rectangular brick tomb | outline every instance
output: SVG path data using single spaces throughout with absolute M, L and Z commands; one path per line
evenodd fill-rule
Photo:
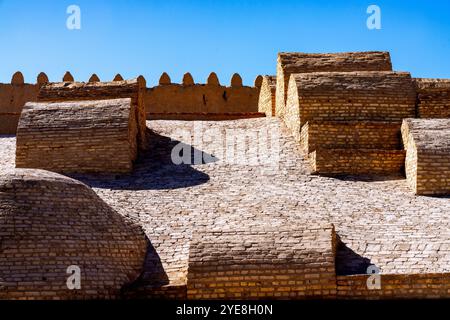
M 450 119 L 404 119 L 402 127 L 402 134 L 404 146 L 406 150 L 406 157 L 405 166 L 407 181 L 414 192 L 418 195 L 450 195 Z
M 291 52 L 285 52 L 279 53 L 277 61 L 276 116 L 283 118 L 288 94 L 288 84 L 292 74 L 299 74 L 319 72 L 341 72 L 364 71 L 392 71 L 392 64 L 389 52 L 372 51 L 367 52 L 354 52 L 332 53 L 313 53 Z
M 80 173 L 84 172 L 101 173 L 123 173 L 130 172 L 133 167 L 133 162 L 137 156 L 137 139 L 138 131 L 135 110 L 130 98 L 122 99 L 101 100 L 91 101 L 28 103 L 24 106 L 17 131 L 16 160 L 16 168 L 37 168 L 62 173 Z
M 276 230 L 258 229 L 231 230 L 200 232 L 193 237 L 190 248 L 187 288 L 187 299 L 283 299 L 332 298 L 336 296 L 336 279 L 335 270 L 336 236 L 333 225 L 325 223 L 312 224 L 310 225 L 300 225 L 289 227 L 283 227 Z
M 145 99 L 146 87 L 146 83 L 144 77 L 139 77 L 135 79 L 107 82 L 72 82 L 50 83 L 46 84 L 40 89 L 37 102 L 52 102 L 100 100 L 126 98 L 130 98 L 135 113 L 134 118 L 136 119 L 138 132 L 138 144 L 139 148 L 144 150 L 147 148 L 146 125 Z

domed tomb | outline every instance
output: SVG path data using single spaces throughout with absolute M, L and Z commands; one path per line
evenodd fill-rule
M 146 254 L 147 240 L 141 228 L 128 219 L 120 215 L 98 197 L 94 191 L 79 181 L 51 172 L 32 169 L 16 169 L 0 175 L 0 299 L 97 299 L 118 297 L 123 286 L 133 282 L 141 272 Z

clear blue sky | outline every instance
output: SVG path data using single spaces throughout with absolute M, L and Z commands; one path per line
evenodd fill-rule
M 326 52 L 377 50 L 387 50 L 391 52 L 395 70 L 411 71 L 413 76 L 450 78 L 450 0 L 415 0 L 407 1 L 375 0 L 371 1 L 279 0 L 176 1 L 166 0 L 155 1 L 73 0 L 46 0 L 34 1 L 0 0 L 0 82 L 9 82 L 12 74 L 18 70 L 22 71 L 26 81 L 34 83 L 37 74 L 44 70 L 52 81 L 60 80 L 66 70 L 70 70 L 77 80 L 87 80 L 92 73 L 97 73 L 102 80 L 111 79 L 119 71 L 126 79 L 143 74 L 150 85 L 155 84 L 163 71 L 168 72 L 174 82 L 179 82 L 186 71 L 192 72 L 195 82 L 203 83 L 211 71 L 216 71 L 222 84 L 228 83 L 234 71 L 240 73 L 246 84 L 251 84 L 257 74 L 274 74 L 276 69 L 276 56 L 279 51 Z M 368 30 L 366 26 L 367 8 L 370 4 L 377 4 L 382 9 L 382 30 Z M 81 30 L 70 31 L 66 28 L 67 6 L 75 4 L 81 8 Z

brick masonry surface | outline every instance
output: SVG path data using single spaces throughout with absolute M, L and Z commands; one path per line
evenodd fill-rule
M 258 111 L 265 113 L 266 116 L 275 116 L 276 100 L 276 76 L 271 76 L 265 75 L 263 79 L 258 102 Z
M 143 229 L 130 219 L 119 214 L 96 195 L 89 187 L 78 181 L 47 171 L 31 169 L 7 169 L 2 167 L 0 177 L 0 299 L 79 299 L 118 298 L 124 286 L 134 281 L 142 269 L 146 253 L 147 242 Z M 68 290 L 67 281 L 71 273 L 67 273 L 68 266 L 79 266 L 81 278 L 80 290 Z
M 130 98 L 105 100 L 68 102 L 36 103 L 31 102 L 26 104 L 22 113 L 17 132 L 16 166 L 20 168 L 39 168 L 63 173 L 86 172 L 101 172 L 105 173 L 118 172 L 130 172 L 133 167 L 133 162 L 137 156 L 137 130 L 135 118 L 135 110 Z
M 144 149 L 147 145 L 146 136 L 145 93 L 146 83 L 143 77 L 136 78 L 138 79 L 107 82 L 88 82 L 90 83 L 76 82 L 48 83 L 42 86 L 39 92 L 38 99 L 39 102 L 60 102 L 90 100 L 100 100 L 124 98 L 130 98 L 132 106 L 135 111 L 135 118 L 137 123 L 138 133 L 138 142 L 140 149 Z
M 366 121 L 309 121 L 302 127 L 301 131 L 300 140 L 303 150 L 308 154 L 319 148 L 332 149 L 361 149 L 396 150 L 401 147 L 400 122 Z
M 416 93 L 410 73 L 383 71 L 359 71 L 357 72 L 326 72 L 295 74 L 291 75 L 286 108 L 283 119 L 295 138 L 309 156 L 313 172 L 321 174 L 386 174 L 403 171 L 405 154 L 401 149 L 400 131 L 402 118 L 413 117 L 415 113 Z
M 400 72 L 349 72 L 335 73 L 319 73 L 297 74 L 292 75 L 289 84 L 287 107 L 284 119 L 287 125 L 293 132 L 294 136 L 299 135 L 301 126 L 310 120 L 319 121 L 357 121 L 396 121 L 400 123 L 402 119 L 415 116 L 416 94 L 410 73 Z
M 418 95 L 418 117 L 423 118 L 450 118 L 450 79 L 438 79 L 414 78 Z
M 309 154 L 309 159 L 313 173 L 328 174 L 340 174 L 344 173 L 376 175 L 393 174 L 403 172 L 405 164 L 405 151 L 401 150 L 382 150 L 360 149 L 318 149 Z
M 336 53 L 321 54 L 301 53 L 279 53 L 277 60 L 277 71 L 276 110 L 277 117 L 284 117 L 285 106 L 287 99 L 288 85 L 291 74 L 318 72 L 340 72 L 363 71 L 392 71 L 392 64 L 389 52 L 376 52 L 358 52 Z
M 336 296 L 335 257 L 336 236 L 332 225 L 307 223 L 273 230 L 269 228 L 257 229 L 214 230 L 196 233 L 191 241 L 189 259 L 189 266 L 187 278 L 187 295 L 189 299 L 295 299 L 328 298 Z
M 404 144 L 406 151 L 406 177 L 413 191 L 419 195 L 429 195 L 450 194 L 450 119 L 404 119 L 402 127 L 402 135 Z
M 149 149 L 136 162 L 134 171 L 128 175 L 101 176 L 82 174 L 73 176 L 92 187 L 97 194 L 123 217 L 131 219 L 143 228 L 151 244 L 148 249 L 143 273 L 136 285 L 127 291 L 127 296 L 186 298 L 189 255 L 193 235 L 203 230 L 208 231 L 238 229 L 245 230 L 272 229 L 304 224 L 314 221 L 333 224 L 339 239 L 336 254 L 336 273 L 346 279 L 366 272 L 368 265 L 374 264 L 386 275 L 421 275 L 421 279 L 428 277 L 438 284 L 429 283 L 425 288 L 415 276 L 409 278 L 408 286 L 423 286 L 416 291 L 420 296 L 436 295 L 436 290 L 441 290 L 440 296 L 449 297 L 450 293 L 443 291 L 450 271 L 450 201 L 448 197 L 418 197 L 411 193 L 407 182 L 400 174 L 381 177 L 343 175 L 332 177 L 311 175 L 311 169 L 305 155 L 282 122 L 275 117 L 230 121 L 204 121 L 195 123 L 190 121 L 148 121 L 147 125 L 151 130 Z M 251 131 L 262 132 L 271 126 L 280 128 L 279 159 L 276 166 L 264 164 L 256 165 L 228 163 L 220 151 L 223 147 L 226 133 L 233 129 L 238 136 L 245 137 Z M 170 152 L 179 140 L 218 159 L 196 165 L 173 165 Z M 0 139 L 0 172 L 14 168 L 16 138 L 3 135 Z M 195 125 L 202 124 L 205 144 L 192 140 Z M 385 297 L 382 291 L 362 294 L 358 297 Z M 258 148 L 248 147 L 248 157 L 259 157 Z M 179 129 L 187 130 L 188 134 L 179 136 Z M 396 294 L 405 288 L 394 287 Z M 342 291 L 338 282 L 338 293 Z M 344 298 L 353 297 L 347 293 Z

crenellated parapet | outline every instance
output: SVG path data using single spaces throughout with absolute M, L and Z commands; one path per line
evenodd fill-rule
M 243 117 L 260 116 L 265 116 L 258 112 L 258 102 L 260 86 L 244 86 L 242 78 L 238 73 L 233 74 L 231 78 L 228 86 L 222 85 L 216 73 L 212 72 L 208 77 L 205 83 L 195 83 L 193 76 L 189 73 L 185 73 L 181 83 L 174 83 L 168 74 L 164 72 L 159 79 L 159 85 L 151 88 L 147 89 L 146 99 L 147 119 L 202 119 L 206 118 L 210 119 L 214 118 L 227 119 Z M 260 82 L 257 77 L 255 84 Z

